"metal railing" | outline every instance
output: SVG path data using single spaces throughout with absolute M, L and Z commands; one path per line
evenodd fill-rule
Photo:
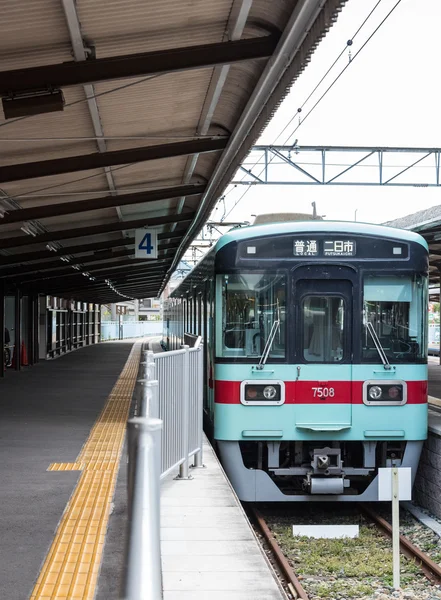
M 154 354 L 150 352 L 148 360 L 155 360 L 156 375 L 159 385 L 159 399 L 158 414 L 149 413 L 163 420 L 164 426 L 162 441 L 162 452 L 161 475 L 162 479 L 179 465 L 179 478 L 189 478 L 189 458 L 194 455 L 196 466 L 202 464 L 202 350 L 199 346 L 191 349 L 187 346 L 180 350 Z
M 193 456 L 193 466 L 202 467 L 202 410 L 203 358 L 199 339 L 193 349 L 183 345 L 182 350 L 155 354 L 146 351 L 142 368 L 142 393 L 136 412 L 138 416 L 128 422 L 128 509 L 129 515 L 123 586 L 121 596 L 127 600 L 159 600 L 163 599 L 160 545 L 160 480 L 165 478 L 170 472 L 179 467 L 179 473 L 176 479 L 191 479 L 189 472 L 190 460 Z

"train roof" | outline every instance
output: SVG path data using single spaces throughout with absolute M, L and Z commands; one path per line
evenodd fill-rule
M 217 242 L 215 246 L 215 251 L 219 250 L 226 245 L 231 242 L 273 235 L 279 235 L 293 233 L 308 233 L 313 231 L 317 233 L 323 232 L 349 234 L 361 234 L 419 243 L 428 251 L 428 245 L 424 238 L 418 234 L 408 230 L 397 229 L 393 227 L 355 222 L 335 221 L 318 221 L 292 221 L 284 223 L 278 223 L 252 226 L 244 228 L 232 230 L 221 237 Z

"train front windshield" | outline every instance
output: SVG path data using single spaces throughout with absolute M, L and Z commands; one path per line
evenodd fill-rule
M 371 323 L 377 335 L 385 353 L 390 362 L 396 363 L 409 362 L 420 362 L 426 360 L 427 346 L 426 334 L 427 304 L 427 288 L 425 284 L 425 277 L 420 276 L 410 277 L 387 277 L 367 276 L 364 281 L 363 328 L 362 332 L 363 348 L 362 356 L 363 362 L 376 362 L 380 359 L 367 323 Z
M 228 357 L 257 358 L 262 355 L 266 343 L 272 331 L 274 336 L 269 355 L 273 359 L 285 359 L 286 275 L 276 274 L 241 273 L 241 274 L 222 275 L 218 276 L 218 283 L 222 296 L 222 331 L 218 331 L 217 340 L 217 357 Z
M 379 275 L 367 272 L 362 276 L 363 296 L 362 311 L 354 315 L 354 328 L 362 331 L 360 347 L 352 347 L 351 335 L 347 336 L 350 296 L 338 293 L 338 285 L 331 295 L 320 289 L 321 281 L 311 280 L 304 293 L 299 286 L 290 291 L 287 274 L 278 272 L 254 273 L 225 274 L 217 276 L 218 307 L 222 310 L 222 319 L 217 321 L 216 354 L 219 358 L 254 360 L 262 357 L 267 341 L 271 341 L 268 358 L 272 362 L 288 360 L 286 334 L 294 335 L 292 346 L 295 346 L 298 360 L 309 363 L 336 363 L 348 361 L 354 351 L 364 363 L 378 363 L 382 360 L 373 337 L 376 332 L 377 340 L 390 363 L 425 362 L 427 354 L 426 325 L 427 286 L 426 277 L 419 275 Z M 289 312 L 295 323 L 287 323 L 287 306 L 294 306 L 299 309 Z

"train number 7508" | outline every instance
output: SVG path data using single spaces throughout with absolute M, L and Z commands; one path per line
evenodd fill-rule
M 335 395 L 335 391 L 333 387 L 314 387 L 312 388 L 314 397 L 323 398 L 334 397 Z

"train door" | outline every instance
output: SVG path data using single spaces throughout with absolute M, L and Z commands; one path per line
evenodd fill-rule
M 352 420 L 352 315 L 353 308 L 352 293 L 352 282 L 341 278 L 340 269 L 336 268 L 317 270 L 313 268 L 304 267 L 295 271 L 293 284 L 294 302 L 294 359 L 297 375 L 294 390 L 295 415 L 297 428 L 318 432 L 339 431 L 350 428 Z

